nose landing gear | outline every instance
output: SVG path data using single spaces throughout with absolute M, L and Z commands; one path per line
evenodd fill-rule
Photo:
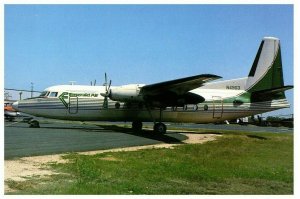
M 30 128 L 40 128 L 39 122 L 36 120 L 30 120 L 28 123 Z

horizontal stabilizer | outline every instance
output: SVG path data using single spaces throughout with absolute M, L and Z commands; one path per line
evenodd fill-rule
M 288 86 L 284 86 L 270 89 L 262 90 L 253 92 L 252 94 L 252 98 L 258 100 L 267 100 L 274 99 L 274 97 L 284 97 L 284 91 L 288 90 L 293 88 L 293 86 L 289 85 Z
M 277 88 L 268 89 L 259 91 L 253 92 L 253 94 L 258 95 L 270 95 L 278 93 L 283 92 L 285 91 L 293 88 L 293 86 L 289 85 L 290 86 L 285 86 Z

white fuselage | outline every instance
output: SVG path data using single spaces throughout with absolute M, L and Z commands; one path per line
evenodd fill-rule
M 100 94 L 105 92 L 105 86 L 89 86 L 67 85 L 48 87 L 45 91 L 49 92 L 47 96 L 27 99 L 18 102 L 18 110 L 22 112 L 37 116 L 67 120 L 92 121 L 139 121 L 143 122 L 160 120 L 160 108 L 147 108 L 141 103 L 127 103 L 115 101 L 108 99 L 108 107 L 104 107 L 104 97 Z M 236 105 L 227 99 L 237 98 L 244 93 L 245 78 L 239 79 L 212 83 L 208 83 L 200 88 L 189 91 L 205 98 L 204 102 L 197 104 L 188 104 L 183 107 L 168 107 L 163 110 L 161 120 L 165 122 L 207 123 L 229 120 L 289 107 L 289 105 L 286 99 L 268 101 L 253 103 L 245 101 L 241 104 Z

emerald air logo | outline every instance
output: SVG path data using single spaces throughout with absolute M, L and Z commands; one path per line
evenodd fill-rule
M 59 98 L 62 103 L 63 103 L 66 108 L 69 108 L 69 103 L 68 103 L 71 97 L 72 98 L 76 98 L 80 97 L 87 98 L 92 98 L 97 97 L 100 95 L 93 93 L 74 93 L 64 92 L 57 98 Z
M 58 98 L 60 99 L 66 108 L 68 108 L 68 104 L 65 100 L 69 99 L 69 93 L 67 92 L 63 92 Z

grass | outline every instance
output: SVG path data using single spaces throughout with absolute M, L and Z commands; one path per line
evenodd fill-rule
M 293 194 L 293 134 L 265 134 L 245 133 L 233 134 L 227 133 L 215 141 L 203 144 L 181 145 L 172 149 L 153 149 L 130 152 L 121 152 L 107 153 L 89 156 L 76 154 L 69 154 L 63 157 L 69 159 L 69 163 L 63 164 L 51 164 L 52 168 L 61 173 L 47 178 L 36 178 L 21 182 L 10 181 L 6 183 L 13 189 L 18 190 L 12 194 Z

